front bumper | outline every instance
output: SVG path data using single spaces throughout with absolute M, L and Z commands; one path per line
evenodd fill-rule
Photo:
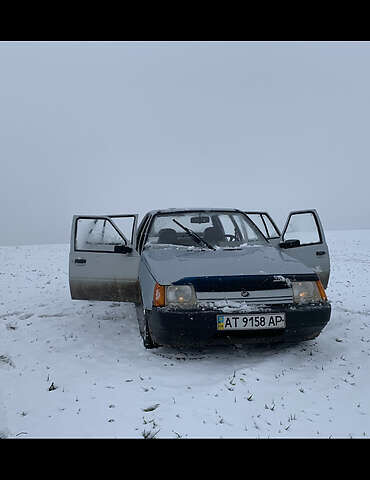
M 264 311 L 265 313 L 284 312 L 286 319 L 286 327 L 282 329 L 231 331 L 217 331 L 217 324 L 216 319 L 218 314 L 224 314 L 223 312 L 214 310 L 210 311 L 196 310 L 189 311 L 173 310 L 168 310 L 161 308 L 154 308 L 146 313 L 147 322 L 152 339 L 157 345 L 183 346 L 229 344 L 247 343 L 252 344 L 258 343 L 293 342 L 312 339 L 318 336 L 330 319 L 331 309 L 330 302 L 316 304 L 302 305 L 274 305 Z M 242 312 L 235 312 L 235 314 L 244 314 Z M 245 314 L 252 315 L 252 311 Z M 256 310 L 257 315 L 262 313 Z

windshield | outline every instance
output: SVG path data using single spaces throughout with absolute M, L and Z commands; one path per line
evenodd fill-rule
M 193 211 L 191 212 L 179 212 L 158 214 L 154 216 L 148 235 L 147 242 L 151 245 L 160 244 L 207 248 L 206 243 L 204 245 L 197 241 L 197 235 L 211 246 L 225 248 L 237 248 L 248 245 L 266 245 L 267 242 L 263 236 L 249 219 L 241 213 L 230 211 Z M 190 231 L 184 231 L 184 227 Z

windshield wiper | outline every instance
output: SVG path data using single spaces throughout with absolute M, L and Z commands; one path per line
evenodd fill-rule
M 178 225 L 185 230 L 185 232 L 189 234 L 198 244 L 202 243 L 206 245 L 209 249 L 216 250 L 214 247 L 205 240 L 203 239 L 194 232 L 188 228 L 184 226 L 179 222 L 177 220 L 173 219 L 174 222 Z

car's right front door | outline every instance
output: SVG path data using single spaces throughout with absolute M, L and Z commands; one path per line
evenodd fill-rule
M 326 242 L 323 228 L 318 214 L 316 210 L 303 210 L 299 211 L 291 211 L 281 234 L 275 223 L 267 212 L 259 211 L 246 211 L 244 212 L 260 230 L 271 244 L 279 249 L 282 248 L 284 252 L 302 262 L 302 263 L 316 271 L 324 287 L 327 288 L 330 275 L 330 265 L 329 250 Z M 299 245 L 295 247 L 288 247 L 289 242 L 284 242 L 287 240 L 299 240 Z
M 280 245 L 284 252 L 300 261 L 304 264 L 316 271 L 324 287 L 327 288 L 330 275 L 330 265 L 329 250 L 327 245 L 323 228 L 318 214 L 315 209 L 310 210 L 292 211 L 289 215 L 282 233 Z M 284 248 L 284 246 L 295 240 L 298 240 L 300 244 L 294 247 Z

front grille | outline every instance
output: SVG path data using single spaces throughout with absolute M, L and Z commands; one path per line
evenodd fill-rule
M 219 292 L 197 292 L 197 299 L 200 304 L 212 304 L 216 305 L 225 302 L 237 306 L 238 304 L 243 305 L 247 305 L 266 304 L 270 305 L 281 304 L 288 304 L 293 302 L 293 294 L 291 288 L 282 288 L 284 289 L 261 290 L 245 290 L 243 295 L 242 291 L 235 292 L 231 291 Z

